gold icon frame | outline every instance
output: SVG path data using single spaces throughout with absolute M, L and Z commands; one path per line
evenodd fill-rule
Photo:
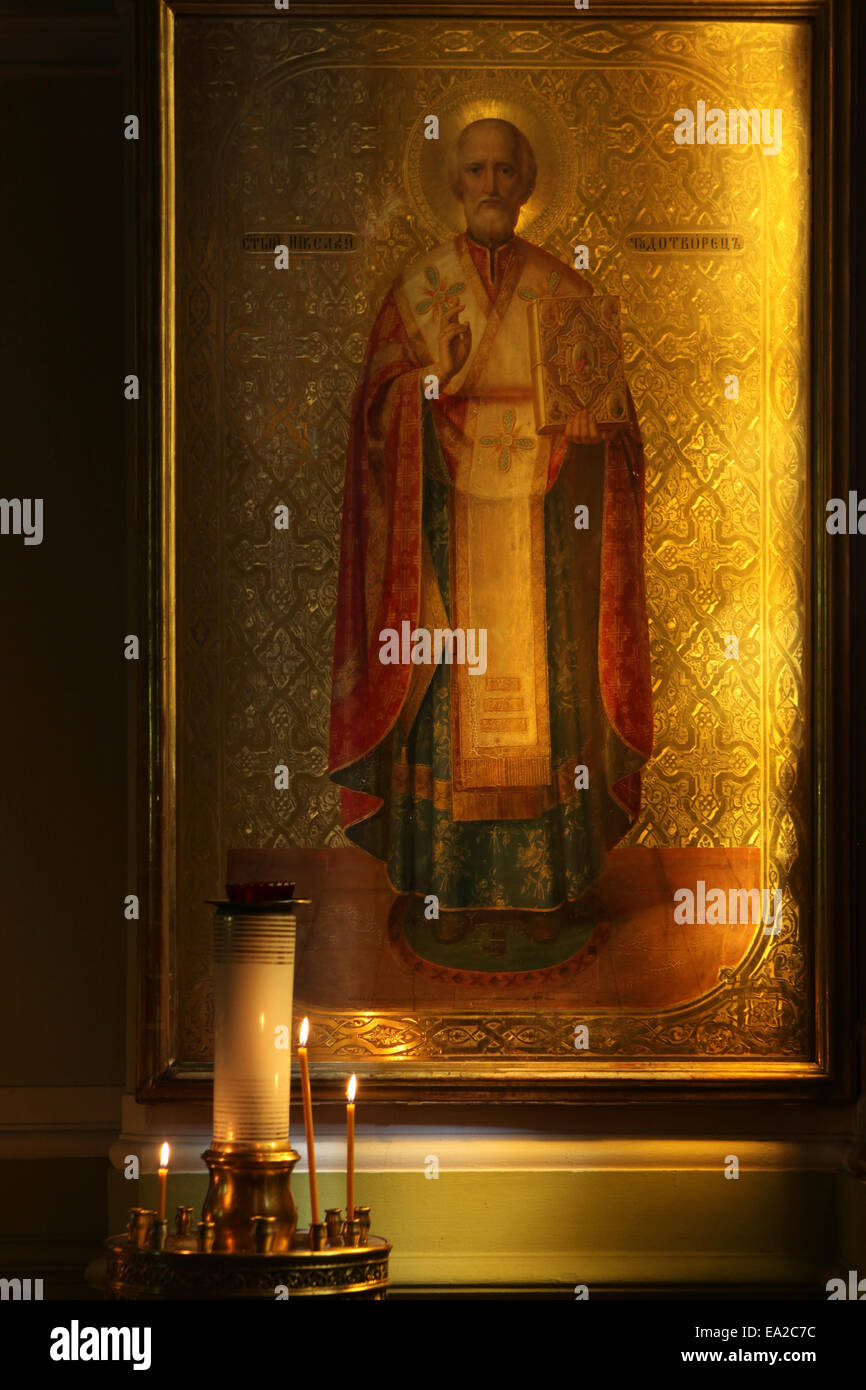
M 604 1055 L 577 1059 L 572 1043 L 573 1012 L 550 1022 L 526 1010 L 462 1019 L 492 1039 L 482 1061 L 453 1040 L 461 1015 L 382 1010 L 373 1015 L 337 1008 L 311 1021 L 328 1043 L 316 1067 L 325 1094 L 337 1094 L 349 1057 L 369 1099 L 417 1099 L 419 1079 L 430 1099 L 625 1099 L 658 1095 L 846 1096 L 854 1065 L 848 889 L 848 542 L 826 544 L 822 502 L 848 492 L 848 323 L 846 303 L 850 60 L 850 6 L 831 0 L 706 5 L 698 26 L 687 3 L 605 3 L 599 0 L 583 23 L 604 34 L 598 61 L 619 33 L 639 47 L 640 26 L 654 25 L 673 44 L 688 23 L 711 34 L 713 51 L 722 52 L 731 24 L 801 25 L 810 47 L 812 178 L 806 303 L 811 351 L 796 303 L 790 306 L 789 364 L 776 377 L 805 403 L 800 426 L 807 455 L 803 567 L 760 572 L 781 647 L 802 644 L 802 660 L 796 671 L 779 649 L 768 673 L 801 728 L 796 749 L 785 754 L 783 730 L 761 766 L 762 841 L 785 871 L 786 930 L 797 932 L 798 953 L 781 972 L 759 941 L 743 966 L 702 1000 L 650 1016 L 635 1010 L 606 1018 Z M 178 822 L 178 655 L 176 550 L 182 493 L 178 451 L 177 150 L 176 26 L 215 16 L 220 23 L 273 20 L 273 5 L 160 0 L 139 10 L 140 107 L 161 136 L 151 161 L 143 140 L 139 187 L 136 345 L 161 387 L 143 411 L 135 448 L 144 539 L 138 588 L 141 623 L 152 655 L 138 721 L 141 784 L 149 811 L 140 835 L 140 861 L 146 872 L 141 931 L 138 1093 L 144 1099 L 205 1098 L 209 1093 L 209 1065 L 179 1046 L 179 1020 L 190 1001 L 178 990 L 178 963 L 192 947 L 178 905 L 192 836 Z M 563 22 L 561 3 L 400 4 L 382 0 L 366 9 L 384 28 L 436 22 L 449 40 L 448 61 L 459 66 L 459 42 L 491 20 L 518 37 L 515 61 L 533 62 L 532 37 L 542 26 Z M 352 5 L 293 1 L 286 23 L 350 25 L 357 12 Z M 792 482 L 780 468 L 770 505 L 783 521 Z M 770 787 L 796 781 L 802 800 L 779 804 Z M 774 402 L 783 415 L 789 397 Z

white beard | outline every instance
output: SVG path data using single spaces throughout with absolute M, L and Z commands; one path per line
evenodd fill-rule
M 507 241 L 514 233 L 514 225 L 511 214 L 507 208 L 492 205 L 478 209 L 473 216 L 472 225 L 468 229 L 471 235 L 484 244 Z

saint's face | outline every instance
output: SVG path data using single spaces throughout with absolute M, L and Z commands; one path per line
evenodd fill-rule
M 524 181 L 516 156 L 513 137 L 505 130 L 491 126 L 470 129 L 461 142 L 458 159 L 460 197 L 464 205 L 469 235 L 481 244 L 496 244 L 506 241 L 513 233 L 524 197 Z

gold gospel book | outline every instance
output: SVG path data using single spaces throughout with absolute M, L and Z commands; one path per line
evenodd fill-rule
M 561 433 L 578 410 L 589 410 L 600 424 L 620 423 L 628 417 L 627 392 L 620 322 L 620 298 L 613 295 L 590 295 L 583 297 L 547 297 L 536 300 L 529 307 L 529 337 L 536 426 L 538 434 Z

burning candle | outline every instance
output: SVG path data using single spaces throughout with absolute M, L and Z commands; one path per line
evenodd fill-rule
M 320 1222 L 315 1162 L 313 1120 L 308 1063 L 307 1044 L 309 1029 L 308 1019 L 304 1017 L 299 1032 L 299 1055 L 305 1130 L 308 1158 L 311 1216 L 311 1223 L 317 1226 Z
M 157 1217 L 160 1221 L 165 1219 L 166 1211 L 167 1173 L 170 1151 L 169 1144 L 164 1141 L 160 1153 L 160 1162 L 158 1172 L 158 1186 Z
M 356 1075 L 352 1074 L 347 1087 L 347 1183 L 346 1220 L 352 1220 L 354 1216 L 354 1151 L 355 1129 L 355 1098 L 357 1083 Z

